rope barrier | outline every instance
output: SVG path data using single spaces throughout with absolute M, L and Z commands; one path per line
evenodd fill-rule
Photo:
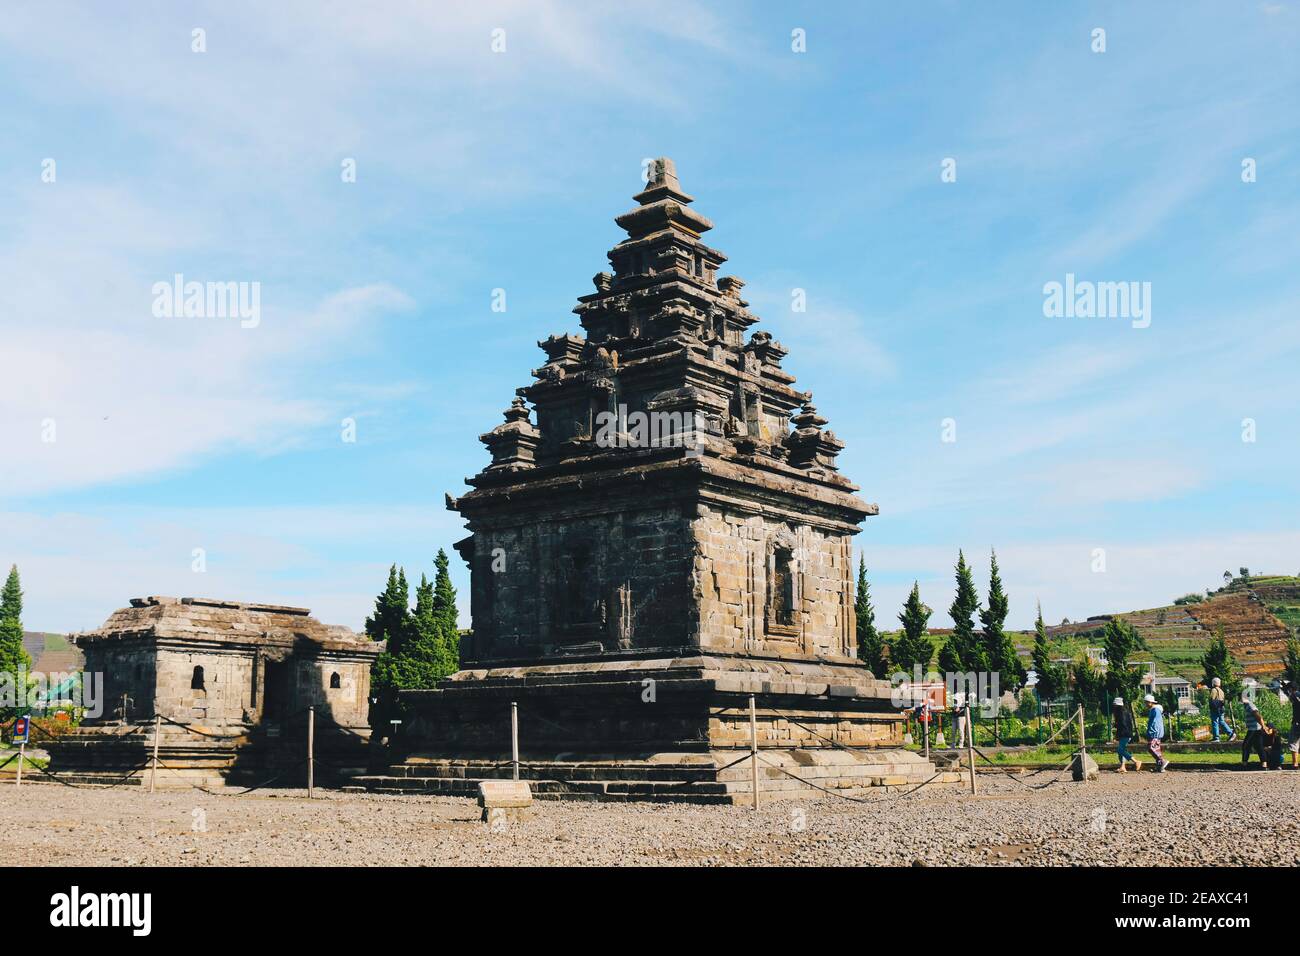
M 1060 727 L 1055 731 L 1044 741 L 1040 744 L 1035 745 L 1038 747 L 1045 747 L 1067 730 L 1071 729 L 1075 726 L 1072 719 L 1068 721 L 1063 721 Z
M 132 769 L 112 783 L 102 784 L 76 784 L 62 779 L 28 757 L 23 754 L 23 760 L 45 776 L 66 787 L 74 789 L 110 789 L 124 784 L 127 779 L 149 766 L 147 761 L 139 766 Z
M 541 775 L 530 779 L 557 783 L 570 788 L 576 792 L 589 792 L 582 789 L 578 782 L 551 775 Z M 743 756 L 715 770 L 714 773 L 720 773 L 750 759 L 752 755 L 747 751 Z M 687 780 L 663 787 L 662 790 L 667 791 L 691 786 L 701 781 Z M 513 766 L 513 761 L 507 761 L 485 769 L 496 769 L 508 766 Z M 520 764 L 521 771 L 525 768 L 536 769 L 534 766 L 522 760 Z
M 856 748 L 848 746 L 822 734 L 798 720 L 783 712 L 773 711 L 773 715 L 788 721 L 838 749 L 845 751 L 863 763 L 869 763 L 871 759 L 861 756 L 863 752 L 870 753 L 879 748 Z M 875 802 L 867 799 L 851 797 L 818 785 L 796 775 L 760 755 L 760 760 L 774 767 L 782 773 L 810 787 L 851 802 L 864 803 Z M 933 776 L 912 788 L 895 795 L 906 796 L 919 790 L 943 776 L 944 771 L 937 771 Z M 738 713 L 742 716 L 748 716 L 747 712 L 742 712 L 737 708 L 719 708 L 712 713 L 716 716 L 727 712 Z
M 1059 782 L 1061 775 L 1072 768 L 1074 757 L 1062 770 L 1058 771 L 1058 777 L 1040 785 L 1031 785 L 1020 779 L 1021 774 L 1012 771 L 1008 768 L 1000 767 L 978 748 L 972 746 L 972 750 L 995 769 L 1005 774 L 1027 789 L 1034 790 L 1040 790 Z M 1032 776 L 1049 770 L 1052 768 L 1041 768 L 1027 774 Z
M 234 793 L 229 793 L 212 790 L 189 780 L 159 759 L 158 764 L 195 789 L 214 796 L 241 796 L 266 787 L 293 771 L 305 766 L 307 761 L 303 759 L 264 781 Z
M 29 721 L 29 728 L 39 733 L 52 740 L 59 740 L 66 734 L 57 734 L 52 732 L 41 726 L 33 721 Z
M 783 774 L 809 787 L 850 802 L 859 803 L 872 803 L 877 801 L 869 799 L 849 796 L 821 786 L 798 776 L 776 763 L 764 757 L 759 753 L 759 760 L 773 767 Z M 943 776 L 943 771 L 935 773 L 932 777 L 901 793 L 895 795 L 900 797 L 912 794 Z
M 225 740 L 231 740 L 244 738 L 248 734 L 220 735 L 198 730 L 191 726 L 177 721 L 161 714 L 156 714 L 150 720 L 156 718 L 173 726 L 179 727 L 184 730 L 192 734 L 210 739 Z

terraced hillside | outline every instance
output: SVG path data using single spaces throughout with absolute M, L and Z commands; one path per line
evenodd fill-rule
M 1300 630 L 1300 576 L 1260 576 L 1245 580 L 1237 578 L 1199 603 L 1165 606 L 1120 613 L 1096 615 L 1085 620 L 1052 625 L 1046 628 L 1055 655 L 1074 659 L 1082 655 L 1086 647 L 1101 647 L 1106 623 L 1115 617 L 1134 625 L 1151 651 L 1137 651 L 1132 660 L 1153 660 L 1159 675 L 1178 675 L 1196 683 L 1204 674 L 1200 663 L 1219 625 L 1223 626 L 1228 647 L 1247 675 L 1266 680 L 1278 675 L 1282 670 L 1288 636 Z M 1035 640 L 1033 631 L 1017 631 L 1010 634 L 1022 659 L 1027 663 Z M 936 656 L 948 629 L 931 631 Z
M 1153 660 L 1160 675 L 1175 674 L 1194 681 L 1201 676 L 1200 662 L 1213 636 L 1213 630 L 1205 628 L 1185 606 L 1171 605 L 1110 615 L 1098 615 L 1083 621 L 1065 623 L 1047 628 L 1047 632 L 1062 656 L 1078 657 L 1086 646 L 1102 646 L 1105 626 L 1110 619 L 1120 619 L 1133 625 L 1150 648 L 1149 652 L 1137 651 L 1131 660 Z M 1032 645 L 1032 635 L 1028 639 Z
M 1276 677 L 1282 670 L 1287 641 L 1291 632 L 1284 623 L 1268 611 L 1264 602 L 1254 592 L 1242 590 L 1217 595 L 1210 600 L 1188 607 L 1199 624 L 1210 634 L 1219 626 L 1223 627 L 1226 641 L 1233 655 L 1249 675 L 1262 678 Z
M 1131 612 L 1118 616 L 1135 627 L 1150 649 L 1150 655 L 1139 654 L 1140 658 L 1148 656 L 1155 661 L 1158 673 L 1173 674 L 1195 681 L 1202 676 L 1201 661 L 1213 637 L 1213 628 L 1206 628 L 1193 613 L 1196 605 L 1182 606 L 1171 605 L 1162 607 Z
M 1222 625 L 1229 648 L 1248 675 L 1264 679 L 1276 677 L 1282 669 L 1287 637 L 1300 627 L 1300 577 L 1271 576 L 1237 579 L 1199 604 L 1171 605 L 1110 615 L 1098 615 L 1086 620 L 1047 627 L 1047 632 L 1063 656 L 1077 657 L 1085 646 L 1100 646 L 1106 622 L 1116 617 L 1133 625 L 1151 649 L 1149 655 L 1139 651 L 1134 659 L 1152 658 L 1160 674 L 1175 674 L 1196 682 L 1202 675 L 1200 662 L 1218 626 Z M 1033 634 L 1014 635 L 1018 645 L 1026 649 L 1032 646 Z
M 1264 604 L 1271 614 L 1293 630 L 1300 629 L 1300 578 L 1289 576 L 1271 576 L 1251 579 L 1249 589 Z

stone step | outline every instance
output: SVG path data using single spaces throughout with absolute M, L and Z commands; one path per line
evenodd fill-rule
M 578 780 L 557 774 L 561 779 L 545 779 L 523 773 L 537 799 L 576 799 L 609 800 L 633 799 L 698 801 L 724 803 L 740 802 L 752 793 L 750 777 L 746 775 L 733 779 L 680 781 L 633 779 Z M 817 775 L 797 774 L 803 779 L 796 779 L 771 767 L 763 767 L 760 783 L 761 792 L 769 795 L 794 796 L 820 792 L 804 784 L 805 780 L 831 791 L 844 794 L 881 788 L 888 790 L 912 789 L 923 783 L 958 784 L 966 779 L 962 773 L 954 771 L 941 772 L 935 780 L 935 771 L 927 765 L 912 765 L 904 769 L 878 773 L 845 773 L 844 768 L 824 767 L 799 769 L 823 771 Z M 486 779 L 508 779 L 508 773 L 501 776 L 436 776 L 426 773 L 416 775 L 391 773 L 358 775 L 342 787 L 345 792 L 440 795 L 476 797 L 479 781 Z
M 681 785 L 685 780 L 700 784 L 713 782 L 747 784 L 752 772 L 747 762 L 719 772 L 711 768 L 646 773 L 644 768 L 631 767 L 614 769 L 570 768 L 566 767 L 550 768 L 544 773 L 525 765 L 521 767 L 521 778 L 542 783 L 549 777 L 576 784 L 591 783 L 611 784 L 622 783 Z M 935 767 L 881 763 L 848 768 L 841 766 L 794 766 L 785 768 L 789 773 L 822 786 L 838 787 L 845 779 L 874 781 L 887 778 L 913 783 L 929 780 L 936 771 Z M 381 776 L 386 779 L 410 781 L 417 790 L 419 780 L 458 780 L 476 785 L 479 780 L 511 779 L 511 767 L 499 768 L 486 772 L 481 768 L 461 766 L 442 768 L 423 766 L 415 767 L 399 764 L 390 766 L 379 775 L 362 775 L 355 778 Z M 765 780 L 782 782 L 798 788 L 801 784 L 770 765 L 760 765 L 760 777 Z
M 643 800 L 679 800 L 690 802 L 728 803 L 733 800 L 727 785 L 708 783 L 692 783 L 686 786 L 647 781 L 614 781 L 567 784 L 558 781 L 530 780 L 529 785 L 535 799 L 604 801 L 636 799 Z M 413 794 L 477 797 L 479 780 L 465 778 L 392 777 L 380 776 L 361 776 L 343 787 L 344 792 L 365 792 L 408 795 Z
M 612 754 L 574 754 L 532 755 L 520 761 L 520 775 L 541 799 L 648 800 L 697 799 L 730 804 L 752 799 L 753 765 L 746 750 L 726 748 L 706 751 L 661 752 L 641 757 Z M 758 769 L 761 790 L 768 795 L 790 798 L 886 789 L 914 789 L 923 783 L 959 783 L 961 775 L 907 750 L 889 749 L 851 751 L 837 748 L 792 748 L 772 748 L 761 753 Z M 499 756 L 455 757 L 416 752 L 381 771 L 358 775 L 344 785 L 374 792 L 474 796 L 481 780 L 510 780 L 514 768 Z
M 594 782 L 573 786 L 550 781 L 529 781 L 535 800 L 585 800 L 605 802 L 626 800 L 701 803 L 725 805 L 748 803 L 751 797 L 749 786 L 741 783 L 711 784 L 695 783 L 685 787 L 653 782 Z M 446 779 L 371 776 L 357 778 L 342 788 L 343 792 L 400 795 L 415 794 L 472 798 L 477 796 L 477 781 L 463 778 Z M 895 776 L 839 781 L 839 786 L 826 788 L 849 797 L 862 795 L 869 791 L 898 792 L 911 791 L 930 778 L 919 780 Z M 760 791 L 767 799 L 819 798 L 823 793 L 787 778 L 781 781 L 764 780 Z M 949 785 L 965 783 L 965 775 L 954 772 L 944 772 L 933 783 Z
M 631 760 L 589 761 L 546 760 L 542 762 L 521 760 L 521 775 L 530 779 L 540 776 L 538 768 L 543 767 L 547 775 L 574 781 L 627 780 L 677 782 L 687 779 L 702 780 L 747 780 L 751 772 L 748 759 L 740 753 L 711 759 L 661 763 Z M 927 779 L 935 772 L 935 765 L 916 755 L 870 760 L 854 755 L 824 751 L 794 756 L 788 751 L 774 751 L 764 755 L 768 760 L 780 758 L 787 770 L 805 778 L 830 778 L 846 775 L 871 777 L 899 775 Z M 412 756 L 399 763 L 391 764 L 381 772 L 388 777 L 506 779 L 514 774 L 511 765 L 505 761 L 427 758 Z M 773 776 L 781 774 L 765 761 L 760 767 L 761 773 Z

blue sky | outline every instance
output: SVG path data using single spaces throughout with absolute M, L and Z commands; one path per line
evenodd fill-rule
M 670 155 L 765 327 L 791 350 L 786 364 L 847 444 L 840 465 L 882 509 L 860 535 L 881 616 L 891 622 L 914 578 L 944 626 L 956 549 L 964 547 L 984 588 L 989 548 L 998 548 L 1016 627 L 1029 625 L 1038 598 L 1049 620 L 1158 604 L 1217 581 L 1224 568 L 1300 572 L 1299 244 L 1300 3 L 733 4 L 385 3 L 380 12 L 359 4 L 28 5 L 0 17 L 0 303 L 5 371 L 0 377 L 0 561 L 21 566 L 30 629 L 89 629 L 134 595 L 193 594 L 306 605 L 327 621 L 359 627 L 392 561 L 416 576 L 464 532 L 442 502 L 487 461 L 479 441 L 540 361 L 537 340 L 578 326 L 569 311 L 621 234 L 611 219 L 631 206 L 644 158 Z M 173 277 L 261 283 L 261 322 L 153 317 L 151 286 Z M 1070 274 L 1094 281 L 1151 282 L 1151 323 L 1043 316 L 1043 285 Z M 807 312 L 791 311 L 794 288 L 807 290 Z M 339 438 L 346 417 L 357 421 L 356 443 Z M 491 311 L 494 288 L 506 289 L 507 311 Z M 956 160 L 956 182 L 940 181 L 944 159 Z M 205 549 L 206 572 L 192 571 L 193 549 Z M 806 31 L 806 53 L 792 51 L 793 30 Z M 356 183 L 341 179 L 344 160 L 356 160 Z M 1256 182 L 1242 182 L 1244 159 L 1255 160 Z

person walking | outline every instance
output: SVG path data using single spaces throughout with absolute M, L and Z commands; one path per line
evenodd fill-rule
M 952 712 L 952 722 L 955 738 L 954 747 L 959 750 L 965 749 L 967 744 L 967 734 L 971 731 L 966 710 L 967 694 L 954 694 L 954 704 Z
M 918 729 L 923 736 L 923 749 L 928 753 L 931 718 L 932 714 L 930 701 L 928 695 L 920 702 L 906 712 L 916 720 Z
M 1129 743 L 1136 734 L 1133 715 L 1121 696 L 1113 699 L 1112 713 L 1117 743 L 1116 751 L 1119 761 L 1118 772 L 1123 773 L 1127 772 L 1127 763 L 1133 763 L 1135 772 L 1141 770 L 1141 761 L 1133 757 L 1129 749 Z
M 1217 742 L 1220 738 L 1220 731 L 1226 732 L 1229 743 L 1236 738 L 1235 732 L 1228 724 L 1225 718 L 1226 698 L 1220 677 L 1213 677 L 1209 700 L 1212 739 Z
M 1154 772 L 1161 773 L 1165 771 L 1169 765 L 1169 761 L 1163 758 L 1163 748 L 1162 741 L 1165 733 L 1163 709 L 1152 694 L 1148 693 L 1144 698 L 1147 711 L 1147 721 L 1146 736 L 1148 740 L 1148 750 L 1156 762 Z
M 1251 691 L 1247 688 L 1242 695 L 1245 729 L 1242 747 L 1242 766 L 1249 766 L 1249 762 L 1252 751 L 1258 754 L 1261 768 L 1265 766 L 1266 760 L 1264 748 L 1263 731 L 1264 722 L 1261 714 L 1251 698 Z

